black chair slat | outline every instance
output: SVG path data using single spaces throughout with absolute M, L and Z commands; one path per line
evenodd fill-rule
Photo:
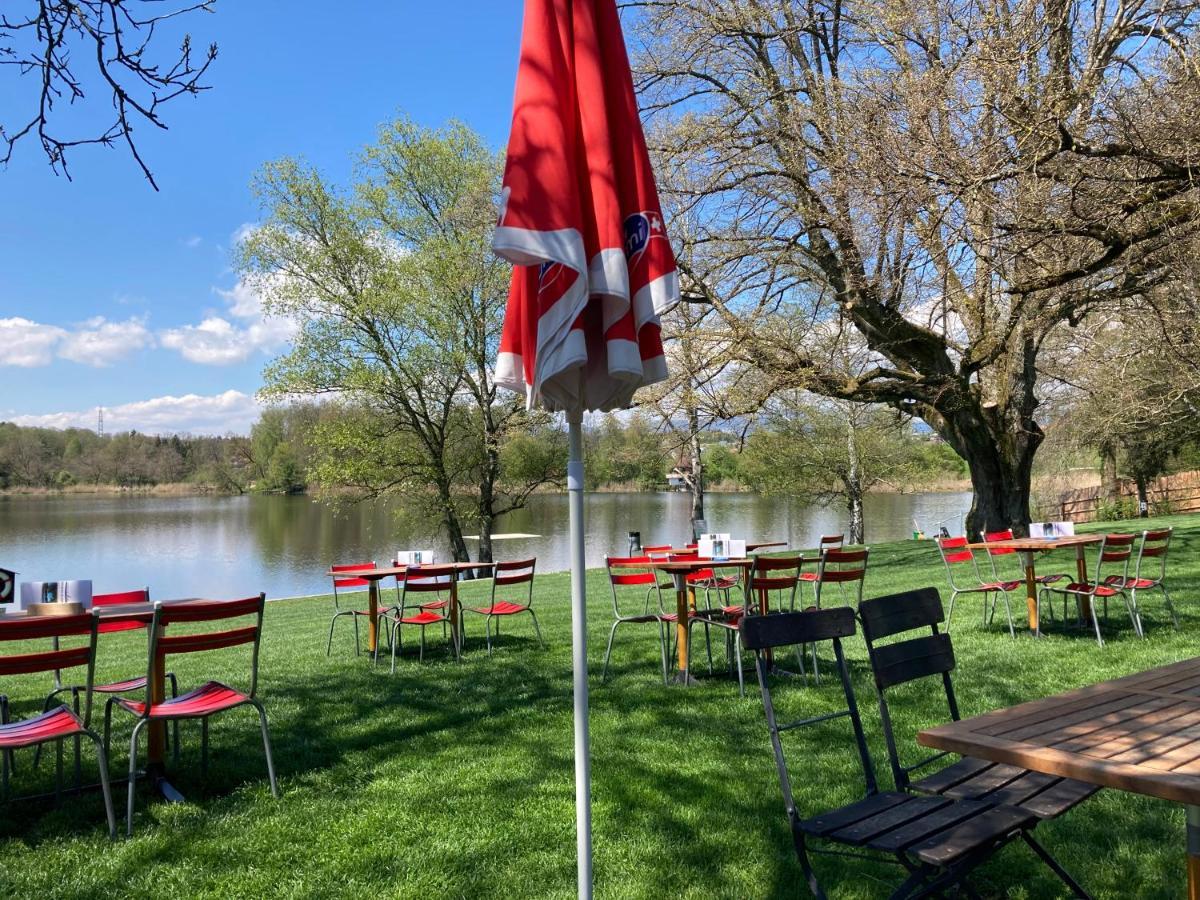
M 872 647 L 871 660 L 877 686 L 882 689 L 928 676 L 952 671 L 956 664 L 949 634 L 941 633 L 915 638 L 884 646 Z
M 1015 806 L 1024 808 L 1025 803 L 1048 788 L 1063 780 L 1059 777 L 1026 770 L 1019 776 L 1000 788 L 986 795 L 986 799 L 1001 804 Z
M 1021 808 L 1028 811 L 1040 819 L 1048 819 L 1055 818 L 1077 805 L 1098 791 L 1101 788 L 1074 779 L 1062 778 L 1059 782 L 1020 804 Z
M 898 827 L 908 824 L 949 804 L 951 800 L 940 797 L 916 797 L 908 794 L 908 802 L 895 805 L 882 812 L 826 835 L 829 839 L 853 845 L 862 845 L 879 836 Z
M 863 601 L 858 610 L 866 638 L 873 641 L 906 631 L 934 625 L 944 621 L 944 613 L 938 590 L 933 586 Z
M 926 864 L 944 867 L 952 864 L 965 855 L 1001 842 L 1017 830 L 1029 827 L 1035 820 L 1033 816 L 1013 807 L 995 806 L 958 825 L 909 848 L 909 853 Z
M 964 758 L 929 775 L 911 784 L 912 788 L 922 793 L 941 793 L 953 787 L 996 764 L 991 762 L 968 757 Z
M 978 816 L 994 805 L 979 801 L 956 801 L 913 822 L 872 839 L 867 844 L 870 848 L 892 853 L 904 851 L 915 845 L 924 843 L 945 831 Z
M 798 822 L 797 827 L 805 833 L 819 836 L 823 836 L 861 821 L 877 816 L 895 806 L 908 803 L 913 797 L 895 792 L 888 792 L 869 795 L 863 799 L 842 807 L 830 810 Z
M 997 764 L 943 792 L 947 796 L 959 799 L 980 799 L 986 796 L 991 799 L 990 794 L 1006 786 L 1030 771 L 1020 767 L 1003 764 Z
M 743 617 L 740 625 L 743 645 L 748 649 L 755 650 L 844 638 L 853 635 L 855 630 L 855 620 L 853 610 L 848 607 L 834 607 L 826 609 Z

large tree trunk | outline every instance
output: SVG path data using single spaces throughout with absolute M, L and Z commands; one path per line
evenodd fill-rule
M 691 518 L 693 522 L 705 518 L 704 503 L 704 484 L 702 450 L 700 442 L 698 415 L 692 408 L 689 412 L 689 425 L 690 433 L 689 438 L 692 467 L 692 473 L 690 481 L 691 497 Z
M 1138 501 L 1138 513 L 1140 518 L 1145 518 L 1149 517 L 1147 480 L 1142 474 L 1136 477 L 1136 485 Z
M 849 465 L 844 484 L 846 492 L 849 517 L 848 531 L 850 544 L 865 544 L 864 501 L 855 423 L 852 419 L 847 419 L 847 448 Z
M 1120 494 L 1120 485 L 1117 470 L 1117 457 L 1115 445 L 1106 441 L 1099 447 L 1100 457 L 1100 473 L 1101 479 L 1100 488 L 1102 498 L 1110 502 L 1118 501 Z

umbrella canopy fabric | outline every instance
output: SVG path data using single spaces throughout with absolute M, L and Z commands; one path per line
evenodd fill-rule
M 666 379 L 658 315 L 679 300 L 678 280 L 638 112 L 629 65 L 615 0 L 527 0 L 512 127 L 503 184 L 502 211 L 493 242 L 494 251 L 516 263 L 497 364 L 497 383 L 526 395 L 530 404 L 557 410 L 608 410 L 628 406 L 637 387 Z

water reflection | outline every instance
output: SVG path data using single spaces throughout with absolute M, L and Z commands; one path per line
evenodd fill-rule
M 322 574 L 332 561 L 388 560 L 396 549 L 445 548 L 432 526 L 417 526 L 392 502 L 376 502 L 337 514 L 305 497 L 250 496 L 246 497 L 69 497 L 0 499 L 0 565 L 19 571 L 21 580 L 92 578 L 98 591 L 149 585 L 155 595 L 230 597 L 265 590 L 271 597 L 321 593 L 329 586 Z M 689 499 L 681 493 L 587 495 L 587 564 L 601 566 L 604 554 L 625 552 L 627 531 L 641 531 L 645 544 L 683 542 L 690 534 Z M 806 506 L 788 498 L 738 494 L 715 494 L 706 499 L 709 528 L 756 540 L 783 540 L 796 547 L 811 547 L 820 534 L 842 531 L 846 517 L 841 509 Z M 540 538 L 497 542 L 498 557 L 538 556 L 540 571 L 564 570 L 568 565 L 566 497 L 546 494 L 500 522 L 497 530 L 540 534 Z M 914 517 L 925 528 L 950 517 L 952 533 L 960 528 L 958 516 L 969 506 L 970 494 L 870 495 L 866 509 L 868 541 L 897 540 L 911 535 Z

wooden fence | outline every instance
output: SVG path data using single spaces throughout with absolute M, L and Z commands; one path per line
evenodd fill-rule
M 1161 510 L 1164 506 L 1173 513 L 1200 512 L 1200 471 L 1191 471 L 1160 477 L 1148 485 L 1147 495 L 1153 512 L 1156 506 Z M 1108 500 L 1099 486 L 1064 491 L 1059 498 L 1059 520 L 1080 523 L 1094 521 L 1099 510 Z M 1136 510 L 1137 494 L 1136 486 L 1132 481 L 1122 480 L 1119 486 L 1119 499 L 1126 502 L 1132 499 Z

